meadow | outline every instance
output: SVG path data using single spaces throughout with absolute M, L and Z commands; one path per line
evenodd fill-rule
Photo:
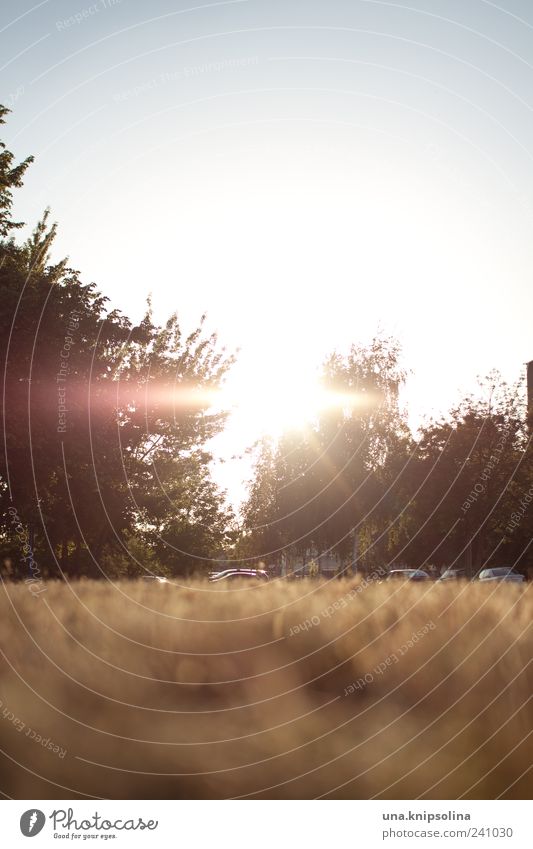
M 0 790 L 11 798 L 63 798 L 526 798 L 531 795 L 533 688 L 531 629 L 533 598 L 530 585 L 477 585 L 460 582 L 441 585 L 368 584 L 353 580 L 275 582 L 265 585 L 154 584 L 146 581 L 44 583 L 38 595 L 27 585 L 4 583 L 0 589 Z

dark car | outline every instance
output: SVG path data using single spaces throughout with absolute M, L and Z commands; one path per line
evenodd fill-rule
M 388 573 L 386 580 L 397 580 L 420 581 L 431 580 L 427 572 L 419 569 L 395 569 Z
M 212 574 L 209 578 L 209 582 L 215 582 L 241 580 L 250 580 L 269 581 L 269 574 L 264 570 L 242 569 L 233 569 L 231 570 L 225 570 L 222 572 Z
M 512 567 L 490 567 L 482 570 L 477 577 L 478 580 L 483 582 L 492 581 L 521 583 L 525 581 L 524 576 L 519 573 L 513 571 Z

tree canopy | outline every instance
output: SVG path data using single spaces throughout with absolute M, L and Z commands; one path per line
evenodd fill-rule
M 204 329 L 204 318 L 193 332 L 185 335 L 175 314 L 161 327 L 155 323 L 150 305 L 138 325 L 110 306 L 107 298 L 65 261 L 53 264 L 49 257 L 56 230 L 47 210 L 29 239 L 20 245 L 6 235 L 20 224 L 11 222 L 12 188 L 18 187 L 31 158 L 14 167 L 12 154 L 2 145 L 1 166 L 0 219 L 3 238 L 0 242 L 0 328 L 3 389 L 3 449 L 0 461 L 0 506 L 4 519 L 4 552 L 20 563 L 10 532 L 10 506 L 30 532 L 36 550 L 51 573 L 96 574 L 115 571 L 115 563 L 128 574 L 144 569 L 140 559 L 179 574 L 204 564 L 225 545 L 232 516 L 210 475 L 211 454 L 205 445 L 224 425 L 224 414 L 212 412 L 212 395 L 220 385 L 232 361 Z
M 291 551 L 310 563 L 318 553 L 335 553 L 342 570 L 358 566 L 367 572 L 394 564 L 417 568 L 463 568 L 472 575 L 488 563 L 511 564 L 524 569 L 533 563 L 530 545 L 533 534 L 533 510 L 528 509 L 533 497 L 533 465 L 523 382 L 509 387 L 496 371 L 480 382 L 478 394 L 469 396 L 438 421 L 428 420 L 414 436 L 407 426 L 405 413 L 398 404 L 398 391 L 405 378 L 397 342 L 378 336 L 368 347 L 353 347 L 346 357 L 335 353 L 324 364 L 323 383 L 338 394 L 338 402 L 325 409 L 306 429 L 285 434 L 278 442 L 264 441 L 257 446 L 256 463 L 244 509 L 243 547 L 252 557 L 275 558 L 281 550 Z

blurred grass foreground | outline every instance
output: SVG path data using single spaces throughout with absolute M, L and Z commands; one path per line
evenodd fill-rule
M 23 584 L 3 584 L 0 598 L 0 708 L 1 788 L 13 798 L 318 798 L 528 798 L 530 786 L 533 675 L 531 668 L 532 597 L 528 587 L 508 585 L 478 586 L 461 582 L 427 585 L 361 584 L 355 580 L 274 582 L 264 586 L 155 583 L 146 581 L 46 583 L 37 597 Z

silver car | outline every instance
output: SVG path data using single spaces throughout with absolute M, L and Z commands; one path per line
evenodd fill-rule
M 431 580 L 429 574 L 423 570 L 419 569 L 394 569 L 389 572 L 386 578 L 387 581 L 392 580 L 397 580 L 422 581 Z
M 511 567 L 493 567 L 484 569 L 479 573 L 478 578 L 479 581 L 500 581 L 520 583 L 524 582 L 524 576 L 516 572 L 515 573 Z
M 215 582 L 239 580 L 250 580 L 269 581 L 269 575 L 265 570 L 243 569 L 234 569 L 232 570 L 226 570 L 220 573 L 212 574 L 209 578 L 209 582 Z

